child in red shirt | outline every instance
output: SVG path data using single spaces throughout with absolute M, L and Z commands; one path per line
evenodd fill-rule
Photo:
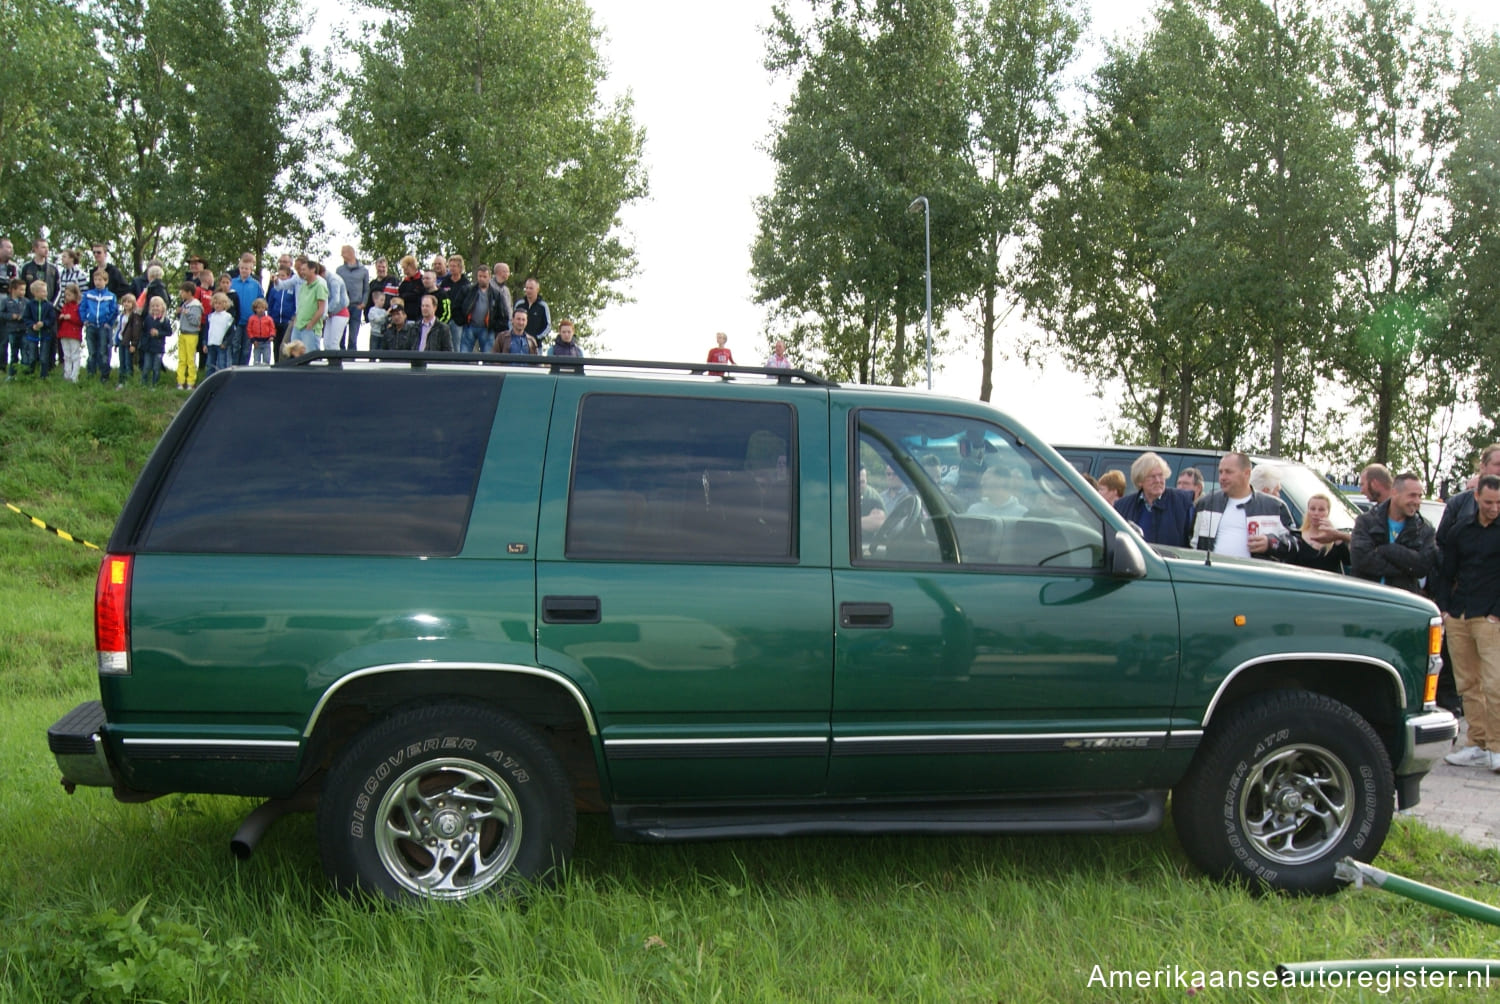
M 70 283 L 65 287 L 59 312 L 58 337 L 63 357 L 63 376 L 65 380 L 76 383 L 78 379 L 82 348 L 83 326 L 80 313 L 81 301 L 81 289 L 77 283 Z
M 715 335 L 717 346 L 709 351 L 707 361 L 711 363 L 721 363 L 734 364 L 732 353 L 726 346 L 728 334 L 720 332 Z M 724 376 L 723 372 L 709 372 L 710 376 Z
M 271 365 L 271 348 L 276 330 L 275 323 L 268 313 L 268 301 L 263 298 L 256 298 L 252 305 L 253 315 L 246 321 L 246 335 L 250 341 L 252 349 L 251 365 Z

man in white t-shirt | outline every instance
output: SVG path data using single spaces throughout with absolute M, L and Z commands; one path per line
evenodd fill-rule
M 1233 451 L 1224 455 L 1219 466 L 1220 490 L 1204 495 L 1196 504 L 1192 539 L 1197 549 L 1241 557 L 1259 557 L 1295 562 L 1302 544 L 1294 533 L 1289 510 L 1279 498 L 1254 490 L 1250 484 L 1252 465 L 1247 455 Z

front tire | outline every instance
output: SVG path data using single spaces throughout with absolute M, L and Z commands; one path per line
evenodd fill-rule
M 1256 697 L 1226 712 L 1232 717 L 1212 732 L 1186 775 L 1173 790 L 1172 815 L 1183 848 L 1197 866 L 1214 878 L 1299 894 L 1328 894 L 1342 887 L 1334 876 L 1335 863 L 1348 855 L 1367 863 L 1376 856 L 1387 834 L 1394 811 L 1394 775 L 1387 751 L 1369 723 L 1350 707 L 1326 696 L 1305 691 L 1281 691 Z
M 515 718 L 492 709 L 457 703 L 443 703 L 406 710 L 371 724 L 340 754 L 329 774 L 318 807 L 318 838 L 324 867 L 340 890 L 376 893 L 391 899 L 458 900 L 549 878 L 571 852 L 577 825 L 570 786 L 557 758 L 533 730 Z

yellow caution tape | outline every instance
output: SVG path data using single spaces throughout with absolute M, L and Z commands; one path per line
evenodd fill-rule
M 28 520 L 31 524 L 43 530 L 48 531 L 66 540 L 77 543 L 94 550 L 103 550 L 97 545 L 76 537 L 61 529 L 50 525 L 40 519 L 25 512 L 7 501 L 1 503 L 8 509 Z

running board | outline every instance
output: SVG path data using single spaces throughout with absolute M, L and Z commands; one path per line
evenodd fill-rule
M 1165 815 L 1166 792 L 1150 791 L 1133 793 L 1106 793 L 1043 797 L 1034 796 L 977 800 L 933 800 L 881 801 L 859 800 L 756 803 L 616 804 L 611 810 L 615 839 L 627 842 L 658 842 L 822 835 L 1143 832 L 1158 829 Z

